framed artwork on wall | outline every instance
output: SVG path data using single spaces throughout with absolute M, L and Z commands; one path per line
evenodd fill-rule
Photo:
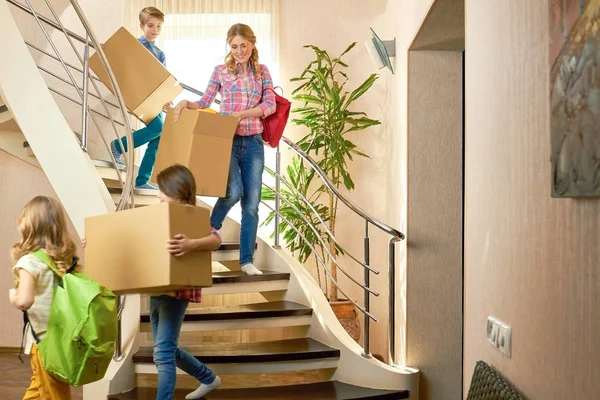
M 550 85 L 551 127 L 551 197 L 591 197 L 600 196 L 600 0 L 550 0 L 549 30 Z

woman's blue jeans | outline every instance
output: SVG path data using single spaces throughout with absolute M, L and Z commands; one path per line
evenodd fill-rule
M 264 166 L 264 146 L 261 134 L 250 136 L 243 136 L 235 135 L 233 142 L 226 196 L 218 199 L 211 215 L 211 226 L 216 229 L 220 229 L 227 214 L 236 203 L 241 200 L 242 215 L 240 237 L 240 265 L 244 266 L 253 262 L 259 218 L 258 212 L 261 197 L 262 177 Z

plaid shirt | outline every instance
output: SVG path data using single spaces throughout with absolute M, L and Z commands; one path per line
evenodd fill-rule
M 263 110 L 263 117 L 247 117 L 241 120 L 236 131 L 236 135 L 249 136 L 262 133 L 263 129 L 261 119 L 275 113 L 275 94 L 271 91 L 266 91 L 262 96 L 264 88 L 273 88 L 273 82 L 267 67 L 260 64 L 262 79 L 254 79 L 254 67 L 250 64 L 249 72 L 243 76 L 241 72 L 235 75 L 230 72 L 225 65 L 219 65 L 214 69 L 203 97 L 197 102 L 201 108 L 209 108 L 218 93 L 221 93 L 220 114 L 228 115 L 234 112 L 246 111 L 257 106 Z
M 194 303 L 201 303 L 202 292 L 202 288 L 186 288 L 175 291 L 175 298 L 183 300 L 187 300 Z M 217 236 L 220 240 L 220 236 L 217 230 L 211 227 L 211 234 Z

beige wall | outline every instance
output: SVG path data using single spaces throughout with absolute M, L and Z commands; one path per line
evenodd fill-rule
M 314 55 L 313 50 L 301 48 L 306 44 L 313 44 L 328 51 L 331 56 L 338 56 L 352 41 L 358 41 L 357 45 L 344 59 L 350 67 L 348 73 L 351 79 L 346 87 L 353 89 L 371 74 L 377 71 L 368 54 L 363 42 L 370 37 L 370 25 L 385 39 L 391 39 L 395 34 L 393 26 L 394 17 L 398 12 L 398 5 L 384 0 L 366 2 L 358 0 L 344 2 L 345 7 L 340 7 L 339 2 L 327 2 L 311 0 L 307 2 L 287 1 L 281 2 L 281 39 L 280 46 L 281 78 L 286 93 L 290 93 L 296 86 L 289 83 L 289 79 L 300 74 Z M 392 225 L 398 225 L 386 208 L 387 190 L 377 196 L 373 196 L 377 188 L 387 188 L 387 173 L 391 151 L 390 144 L 392 133 L 386 117 L 394 108 L 392 87 L 394 78 L 388 70 L 381 70 L 379 79 L 371 90 L 355 103 L 355 109 L 365 110 L 371 118 L 380 119 L 384 125 L 353 134 L 349 137 L 358 145 L 359 149 L 373 158 L 365 160 L 357 160 L 349 166 L 357 189 L 349 195 L 350 199 L 376 217 Z M 372 300 L 373 313 L 383 319 L 372 327 L 373 353 L 387 354 L 386 337 L 387 311 L 385 300 L 387 296 L 385 236 L 371 229 L 374 239 L 371 244 L 371 264 L 382 272 L 381 276 L 373 278 L 372 282 L 382 291 L 382 298 Z M 341 243 L 352 251 L 357 258 L 363 259 L 363 245 L 364 222 L 352 214 L 344 205 L 340 204 L 336 232 Z M 338 279 L 343 289 L 362 304 L 363 294 L 356 285 L 338 271 Z M 358 280 L 363 283 L 363 270 L 353 262 L 344 260 L 342 266 Z M 292 125 L 287 130 L 286 135 L 296 140 L 305 135 L 307 131 Z M 318 13 L 306 11 L 319 9 Z M 314 263 L 307 263 L 310 268 Z
M 532 399 L 596 399 L 600 390 L 600 311 L 600 279 L 598 264 L 600 256 L 600 199 L 551 199 L 550 194 L 550 161 L 548 35 L 548 1 L 526 1 L 514 0 L 496 1 L 466 0 L 466 202 L 464 387 L 466 393 L 476 360 L 484 360 L 502 373 Z M 486 319 L 488 315 L 496 316 L 512 326 L 512 358 L 506 358 L 486 342 Z
M 288 80 L 302 72 L 310 59 L 311 51 L 301 47 L 306 44 L 313 44 L 327 50 L 333 55 L 339 55 L 353 40 L 359 43 L 345 59 L 350 66 L 348 73 L 352 77 L 347 87 L 354 88 L 373 72 L 379 72 L 380 77 L 371 90 L 356 103 L 356 107 L 367 112 L 371 117 L 382 121 L 382 125 L 355 134 L 350 137 L 371 159 L 356 159 L 349 167 L 357 189 L 347 196 L 371 215 L 404 232 L 406 225 L 406 103 L 407 50 L 432 1 L 377 0 L 368 2 L 359 0 L 343 1 L 286 1 L 281 2 L 280 52 L 281 70 L 281 85 L 288 95 L 294 88 Z M 371 328 L 371 351 L 385 356 L 387 352 L 387 285 L 387 236 L 371 227 L 371 265 L 381 271 L 381 275 L 372 277 L 372 286 L 382 293 L 380 297 L 372 300 L 372 312 L 382 320 Z M 392 75 L 387 69 L 376 70 L 363 43 L 370 38 L 369 26 L 373 28 L 384 41 L 396 38 L 397 56 L 392 61 L 396 74 Z M 340 205 L 338 232 L 342 244 L 352 249 L 357 257 L 361 259 L 365 224 L 344 206 Z M 398 290 L 397 349 L 398 361 L 403 362 L 405 354 L 404 325 L 404 270 L 404 242 L 398 247 L 397 284 Z M 345 277 L 340 277 L 341 286 L 362 304 L 363 292 Z M 363 280 L 363 269 L 352 262 L 344 261 L 342 265 L 359 281 Z M 293 125 L 286 129 L 286 135 L 296 139 L 304 135 L 305 131 Z
M 463 194 L 462 53 L 455 51 L 411 51 L 409 56 L 408 135 L 408 189 L 407 312 L 406 322 L 407 364 L 417 366 L 421 372 L 419 391 L 421 399 L 461 399 L 462 325 L 462 301 L 463 271 L 462 249 Z

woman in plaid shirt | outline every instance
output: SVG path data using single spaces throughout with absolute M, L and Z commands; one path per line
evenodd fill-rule
M 273 82 L 267 67 L 259 63 L 258 51 L 256 47 L 256 37 L 250 27 L 244 24 L 235 24 L 228 30 L 227 39 L 230 49 L 224 64 L 215 67 L 204 95 L 198 102 L 182 101 L 173 109 L 176 122 L 184 109 L 200 109 L 210 107 L 217 94 L 221 95 L 220 114 L 239 117 L 240 121 L 233 142 L 226 198 L 219 198 L 214 207 L 211 217 L 211 226 L 215 229 L 220 229 L 225 218 L 233 206 L 241 199 L 242 215 L 240 237 L 240 265 L 245 273 L 251 275 L 263 274 L 253 264 L 258 224 L 258 212 L 261 194 L 262 174 L 264 167 L 264 148 L 261 134 L 263 130 L 261 119 L 275 113 L 275 96 L 273 91 L 264 91 L 268 88 L 273 88 Z
M 172 399 L 175 388 L 177 367 L 199 380 L 200 385 L 195 391 L 187 395 L 185 399 L 199 399 L 221 385 L 221 379 L 195 357 L 178 347 L 178 339 L 185 314 L 189 302 L 201 302 L 201 288 L 190 288 L 150 297 L 150 317 L 154 346 L 154 359 L 158 372 L 158 384 L 157 399 Z M 173 165 L 160 172 L 157 177 L 158 189 L 158 197 L 161 202 L 175 202 L 196 206 L 196 184 L 193 176 L 189 169 L 181 165 Z M 176 256 L 182 256 L 192 251 L 211 251 L 217 249 L 222 242 L 217 230 L 211 229 L 211 235 L 196 239 L 189 238 L 182 234 L 175 235 L 173 239 L 167 242 L 167 251 Z

